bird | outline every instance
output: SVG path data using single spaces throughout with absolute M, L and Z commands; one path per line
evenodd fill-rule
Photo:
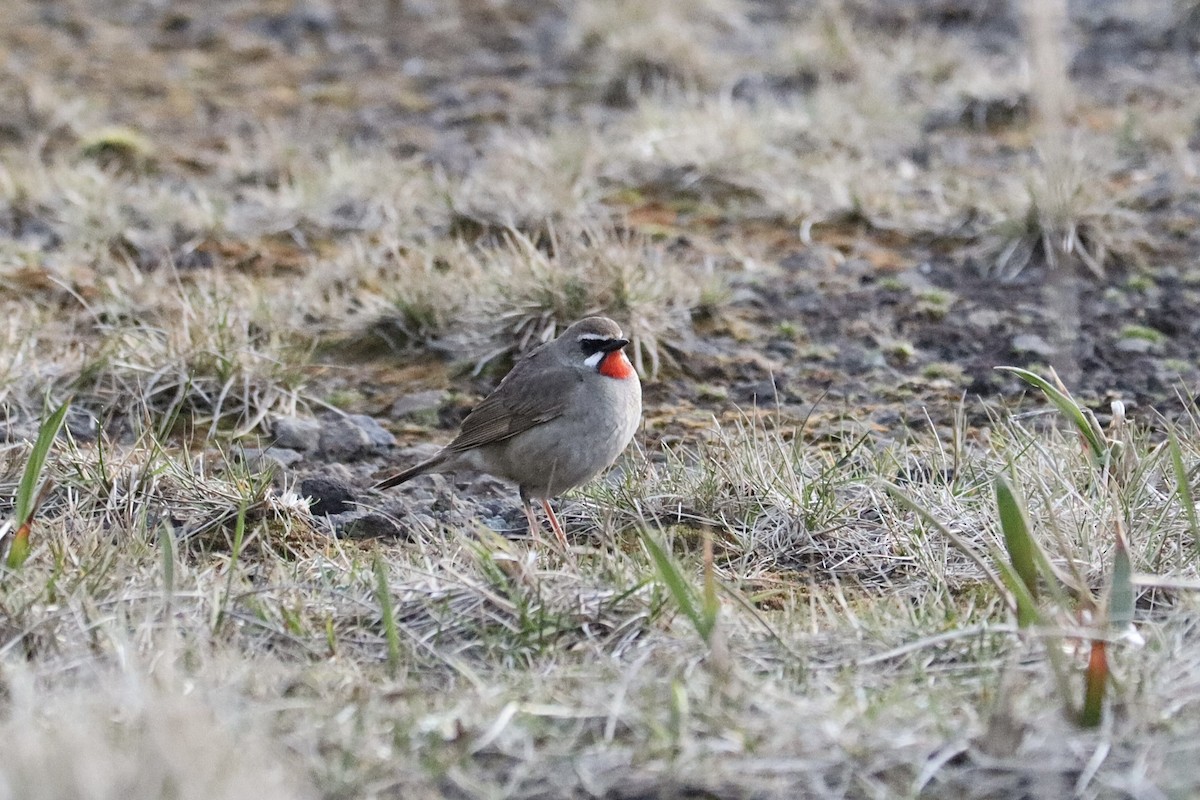
M 630 343 L 617 323 L 604 316 L 589 316 L 570 325 L 557 338 L 539 345 L 518 361 L 492 392 L 467 415 L 456 437 L 430 458 L 377 483 L 375 489 L 389 489 L 422 474 L 468 470 L 484 472 L 516 484 L 532 535 L 536 540 L 538 527 L 531 501 L 539 499 L 564 552 L 569 552 L 566 536 L 548 500 L 587 482 L 613 463 L 631 441 L 641 419 L 641 385 L 636 371 L 624 351 Z

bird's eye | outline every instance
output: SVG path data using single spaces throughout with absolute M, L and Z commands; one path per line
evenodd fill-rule
M 589 337 L 580 339 L 580 347 L 585 354 L 590 355 L 604 351 L 609 340 L 601 338 L 595 338 Z

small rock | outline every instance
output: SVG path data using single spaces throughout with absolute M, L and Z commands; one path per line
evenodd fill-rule
M 777 376 L 773 378 L 769 377 L 760 381 L 739 386 L 736 391 L 739 398 L 744 402 L 752 403 L 760 407 L 774 406 L 779 398 L 783 394 L 784 382 L 783 376 Z
M 810 250 L 791 252 L 780 260 L 779 266 L 789 273 L 804 272 L 818 272 L 825 267 L 824 261 Z
M 274 444 L 279 447 L 304 452 L 314 451 L 318 448 L 322 428 L 321 423 L 316 420 L 293 417 L 281 417 L 274 420 L 272 424 L 272 432 L 274 436 Z
M 289 467 L 301 461 L 304 457 L 302 453 L 292 449 L 280 447 L 268 447 L 263 452 L 263 456 L 278 463 L 283 467 Z
M 1030 353 L 1042 357 L 1050 357 L 1056 353 L 1057 349 L 1042 337 L 1036 334 L 1019 334 L 1013 337 L 1012 345 L 1013 350 L 1019 353 Z
M 373 512 L 354 516 L 337 526 L 338 535 L 345 538 L 354 539 L 395 538 L 409 538 L 404 532 L 393 520 L 382 514 Z
M 377 449 L 387 449 L 392 447 L 397 443 L 394 435 L 380 425 L 377 420 L 367 415 L 355 414 L 346 418 L 366 433 L 372 446 Z
M 998 326 L 1003 320 L 1003 313 L 997 309 L 991 308 L 976 308 L 968 312 L 965 317 L 966 323 L 973 327 L 983 329 L 989 329 Z
M 320 427 L 319 449 L 323 456 L 331 460 L 344 461 L 353 460 L 371 453 L 373 449 L 372 440 L 367 431 L 347 417 L 336 417 L 325 421 Z
M 241 457 L 246 464 L 256 469 L 263 469 L 271 467 L 282 469 L 289 467 L 303 459 L 303 454 L 291 449 L 278 447 L 269 447 L 264 449 L 254 448 L 242 448 Z
M 493 531 L 499 533 L 506 533 L 508 530 L 508 525 L 505 519 L 499 516 L 493 516 L 482 519 L 484 525 Z
M 430 508 L 433 513 L 444 514 L 453 511 L 457 501 L 456 497 L 446 491 L 438 494 Z
M 1152 351 L 1155 347 L 1155 343 L 1148 339 L 1141 337 L 1126 337 L 1117 341 L 1116 345 L 1116 349 L 1126 353 L 1143 354 Z
M 402 396 L 394 401 L 389 410 L 389 416 L 396 419 L 435 412 L 439 409 L 446 393 L 441 390 L 428 390 Z
M 344 483 L 327 477 L 315 476 L 303 480 L 300 484 L 299 493 L 303 496 L 310 498 L 310 511 L 315 515 L 330 515 L 342 513 L 350 509 L 350 505 L 355 499 L 354 495 Z
M 518 506 L 511 506 L 497 513 L 492 514 L 482 519 L 483 524 L 497 533 L 504 535 L 520 535 L 528 532 L 529 523 L 524 511 Z
M 924 275 L 916 269 L 907 269 L 898 272 L 889 277 L 899 285 L 902 285 L 915 295 L 936 291 L 934 284 Z

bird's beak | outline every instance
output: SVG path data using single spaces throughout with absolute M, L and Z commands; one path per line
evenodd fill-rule
M 628 339 L 622 338 L 616 338 L 607 341 L 602 345 L 601 350 L 606 353 L 620 350 L 627 346 L 630 342 Z

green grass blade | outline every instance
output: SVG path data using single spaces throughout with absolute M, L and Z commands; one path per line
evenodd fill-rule
M 1041 618 L 1036 602 L 1029 592 L 1024 582 L 1016 573 L 997 547 L 987 547 L 988 553 L 995 567 L 994 569 L 977 550 L 960 535 L 951 530 L 926 509 L 910 498 L 895 484 L 885 483 L 885 488 L 894 499 L 906 508 L 915 513 L 935 528 L 978 567 L 1006 600 L 1010 608 L 1017 616 L 1019 621 L 1030 620 L 1029 624 L 1036 624 Z
M 1188 474 L 1184 461 L 1182 450 L 1175 430 L 1172 425 L 1168 430 L 1168 449 L 1176 483 L 1176 495 L 1187 519 L 1190 533 L 1192 537 L 1193 545 L 1200 555 L 1200 523 L 1190 489 Z
M 1010 372 L 1043 392 L 1059 410 L 1065 416 L 1070 420 L 1080 434 L 1087 442 L 1096 461 L 1102 464 L 1107 452 L 1107 447 L 1100 432 L 1095 427 L 1083 409 L 1070 397 L 1044 378 L 1030 371 L 1015 367 L 997 366 L 997 370 Z
M 398 672 L 400 663 L 400 639 L 385 565 L 380 557 L 376 556 L 373 563 L 376 597 L 380 607 L 381 620 L 387 647 L 387 663 L 390 677 L 395 678 Z
M 13 532 L 5 561 L 6 567 L 11 570 L 19 569 L 29 557 L 32 547 L 30 540 L 34 518 L 37 509 L 52 486 L 51 482 L 41 480 L 47 457 L 69 409 L 69 403 L 65 403 L 44 418 L 39 427 L 37 436 L 21 477 L 14 503 Z
M 1113 630 L 1124 632 L 1133 624 L 1135 598 L 1132 580 L 1132 567 L 1125 536 L 1118 532 L 1114 554 L 1113 570 L 1108 600 L 1108 623 Z
M 1010 483 L 1004 476 L 1000 474 L 995 481 L 995 494 L 1000 523 L 1006 547 L 1012 567 L 1027 589 L 1031 597 L 1036 601 L 1038 596 L 1038 576 L 1034 553 L 1036 546 L 1031 535 L 1026 511 L 1023 505 L 1017 498 Z M 1029 624 L 1033 620 L 1024 620 L 1021 625 Z
M 177 548 L 173 529 L 169 523 L 165 522 L 159 526 L 159 541 L 161 553 L 164 597 L 164 603 L 169 613 L 174 595 L 175 579 L 176 553 Z
M 247 509 L 245 503 L 239 506 L 235 524 L 234 537 L 232 545 L 230 564 L 230 575 L 232 575 L 233 569 L 239 562 L 244 544 L 246 525 L 246 517 Z
M 703 640 L 707 643 L 712 633 L 712 625 L 697 599 L 695 590 L 684 577 L 681 569 L 664 548 L 649 532 L 644 530 L 642 539 L 653 560 L 658 577 L 666 587 L 679 608 L 689 620 Z
M 225 590 L 214 620 L 213 626 L 214 632 L 219 629 L 226 616 L 233 589 L 233 583 L 236 567 L 239 561 L 245 537 L 247 508 L 244 502 L 239 507 L 236 519 L 230 560 L 227 570 Z
M 65 403 L 42 421 L 34 444 L 18 487 L 15 503 L 15 521 L 18 526 L 28 522 L 35 509 L 36 489 L 50 449 L 64 421 L 69 408 L 69 403 Z

